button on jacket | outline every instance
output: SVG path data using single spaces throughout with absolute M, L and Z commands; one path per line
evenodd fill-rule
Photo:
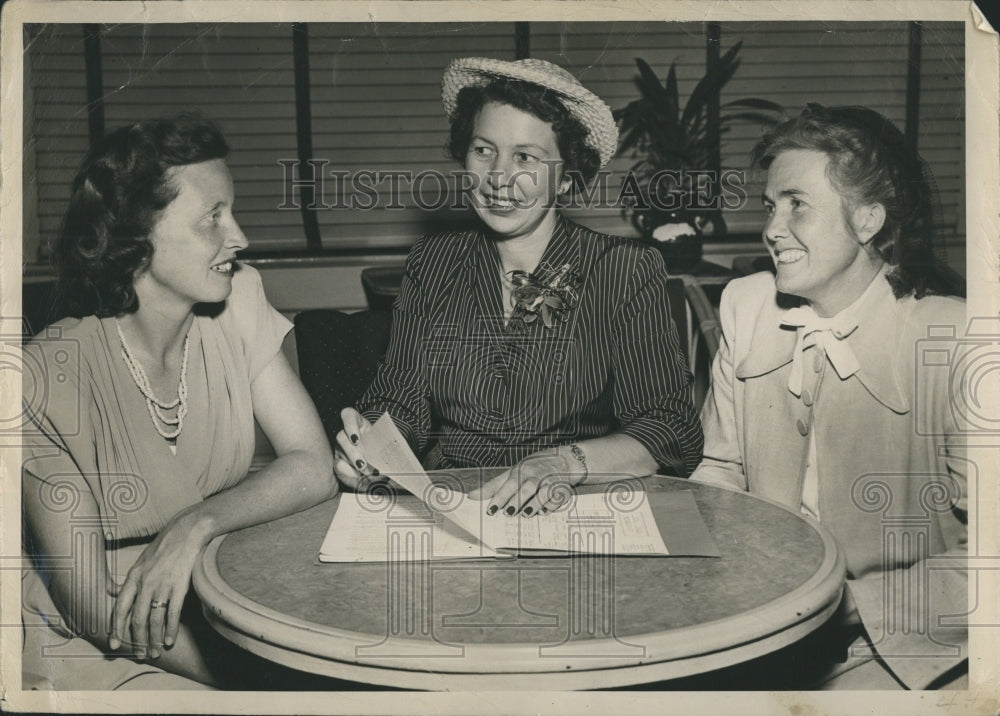
M 879 275 L 857 305 L 858 330 L 843 338 L 861 364 L 857 372 L 842 380 L 817 346 L 809 350 L 815 369 L 798 398 L 788 388 L 797 331 L 781 326 L 783 314 L 772 274 L 763 273 L 730 282 L 723 294 L 720 309 L 723 337 L 713 365 L 712 386 L 701 415 L 705 431 L 705 457 L 691 479 L 742 489 L 799 510 L 810 437 L 815 440 L 820 521 L 833 534 L 846 556 L 849 592 L 875 648 L 896 676 L 910 687 L 921 688 L 965 657 L 966 628 L 947 625 L 947 615 L 963 615 L 968 611 L 965 568 L 967 463 L 963 455 L 961 390 L 951 382 L 951 367 L 958 365 L 965 322 L 965 302 L 949 297 L 895 298 L 887 281 Z
M 373 383 L 357 407 L 371 421 L 387 409 L 418 456 L 437 445 L 431 467 L 513 465 L 531 453 L 553 446 L 619 432 L 632 436 L 649 451 L 662 470 L 686 477 L 700 460 L 702 438 L 698 417 L 691 401 L 691 379 L 670 314 L 666 286 L 667 274 L 660 255 L 633 240 L 598 234 L 561 217 L 536 272 L 543 282 L 568 263 L 581 276 L 578 304 L 566 312 L 566 320 L 546 328 L 541 318 L 528 323 L 524 309 L 517 308 L 505 326 L 501 294 L 501 264 L 494 243 L 478 231 L 454 232 L 422 238 L 411 249 L 399 298 L 395 304 L 390 347 Z

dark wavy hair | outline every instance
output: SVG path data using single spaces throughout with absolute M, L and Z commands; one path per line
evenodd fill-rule
M 824 107 L 818 104 L 809 104 L 798 117 L 785 122 L 765 134 L 751 152 L 751 167 L 767 170 L 777 155 L 784 151 L 800 149 L 824 152 L 829 159 L 828 173 L 830 181 L 850 206 L 879 203 L 885 208 L 885 222 L 870 244 L 871 249 L 893 266 L 887 277 L 897 298 L 913 293 L 918 299 L 928 294 L 948 294 L 954 291 L 933 251 L 933 196 L 927 167 L 918 154 L 908 147 L 900 130 L 884 116 L 870 109 L 858 106 Z
M 180 190 L 168 179 L 170 168 L 228 157 L 229 147 L 216 125 L 194 113 L 184 113 L 173 117 L 148 120 L 117 129 L 92 148 L 84 160 L 73 182 L 69 204 L 53 253 L 56 270 L 55 310 L 59 315 L 111 317 L 133 312 L 139 307 L 134 289 L 134 278 L 148 266 L 154 249 L 148 238 L 161 211 L 175 199 Z
M 575 189 L 583 189 L 593 180 L 600 168 L 599 152 L 587 143 L 588 132 L 585 126 L 569 112 L 552 91 L 536 84 L 512 79 L 497 79 L 485 86 L 468 86 L 461 89 L 457 96 L 456 109 L 451 121 L 448 149 L 450 155 L 460 163 L 464 163 L 470 145 L 476 118 L 483 106 L 489 102 L 504 104 L 528 113 L 551 125 L 557 139 L 557 143 L 563 163 L 563 173 L 571 178 Z

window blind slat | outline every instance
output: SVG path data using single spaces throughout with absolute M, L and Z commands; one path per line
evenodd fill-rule
M 233 149 L 230 162 L 236 184 L 237 214 L 255 250 L 301 250 L 306 244 L 299 210 L 278 208 L 291 197 L 281 161 L 297 158 L 291 24 L 181 24 L 105 26 L 102 41 L 106 128 L 194 107 L 220 123 Z M 309 31 L 314 156 L 325 161 L 325 203 L 366 200 L 365 190 L 336 184 L 328 172 L 440 171 L 446 176 L 459 167 L 444 153 L 448 125 L 440 104 L 441 72 L 452 58 L 473 55 L 514 59 L 514 23 L 311 23 Z M 782 104 L 793 115 L 808 102 L 868 105 L 902 125 L 906 111 L 907 23 L 725 22 L 722 26 L 722 51 L 743 40 L 742 64 L 722 94 L 722 102 L 756 96 Z M 637 98 L 635 57 L 643 57 L 662 79 L 675 61 L 682 104 L 705 71 L 704 23 L 606 22 L 531 23 L 530 24 L 532 56 L 559 63 L 616 109 Z M 30 138 L 37 153 L 38 231 L 45 240 L 55 234 L 67 203 L 70 180 L 88 145 L 82 25 L 45 26 L 29 49 L 35 118 Z M 951 244 L 964 240 L 964 55 L 961 23 L 924 23 L 923 30 L 919 143 L 940 191 L 941 224 Z M 325 248 L 405 248 L 419 235 L 458 218 L 450 203 L 425 212 L 416 203 L 434 204 L 438 188 L 428 183 L 420 193 L 404 182 L 400 210 L 385 209 L 386 195 L 373 210 L 323 209 L 317 214 Z M 722 167 L 743 170 L 761 128 L 739 121 L 722 138 Z M 627 235 L 635 233 L 616 206 L 569 210 L 569 214 L 598 230 Z M 750 183 L 746 208 L 725 214 L 730 232 L 758 235 L 764 218 L 758 206 L 759 184 Z M 637 159 L 617 156 L 610 164 L 605 196 L 616 201 L 623 175 Z

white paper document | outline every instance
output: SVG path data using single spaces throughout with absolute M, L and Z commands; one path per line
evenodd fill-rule
M 550 553 L 587 553 L 637 555 L 669 555 L 668 551 L 658 530 L 649 505 L 645 502 L 631 512 L 615 513 L 607 506 L 603 494 L 578 495 L 572 507 L 547 514 L 530 517 L 484 514 L 488 502 L 469 499 L 460 493 L 454 493 L 455 500 L 464 502 L 462 510 L 477 523 L 476 531 L 480 538 L 472 538 L 466 530 L 450 519 L 457 510 L 438 512 L 413 495 L 403 494 L 377 497 L 355 493 L 341 495 L 339 506 L 320 549 L 320 561 L 342 562 L 402 561 L 495 558 L 513 554 Z
M 359 446 L 367 462 L 411 493 L 384 494 L 344 493 L 320 550 L 320 561 L 334 562 L 401 561 L 496 558 L 517 554 L 586 553 L 636 555 L 669 555 L 647 499 L 626 510 L 613 508 L 605 493 L 576 494 L 570 502 L 556 511 L 529 517 L 485 514 L 490 501 L 474 500 L 447 485 L 431 481 L 386 412 L 362 438 Z

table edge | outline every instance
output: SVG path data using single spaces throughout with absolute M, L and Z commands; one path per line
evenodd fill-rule
M 781 504 L 746 492 L 730 490 L 777 507 L 805 522 L 818 533 L 825 547 L 825 558 L 806 582 L 780 598 L 740 614 L 668 631 L 582 641 L 590 652 L 616 649 L 621 643 L 642 645 L 642 655 L 633 658 L 632 664 L 669 661 L 720 652 L 776 635 L 808 620 L 840 600 L 846 569 L 844 557 L 828 529 Z M 228 535 L 223 535 L 210 542 L 196 563 L 191 580 L 211 621 L 219 621 L 263 643 L 345 663 L 361 664 L 358 654 L 359 645 L 379 645 L 386 656 L 364 656 L 364 666 L 426 671 L 427 648 L 439 642 L 356 632 L 294 618 L 239 595 L 228 595 L 217 586 L 226 583 L 217 569 L 217 551 Z M 626 665 L 621 657 L 567 656 L 560 658 L 539 658 L 539 643 L 516 642 L 500 644 L 459 643 L 462 659 L 438 659 L 440 671 L 449 673 L 492 672 L 560 672 L 571 669 L 619 668 Z M 701 488 L 726 489 L 715 485 L 698 483 Z M 420 665 L 406 666 L 406 660 L 420 660 Z M 689 648 L 691 643 L 698 644 L 695 652 Z M 686 483 L 684 478 L 668 478 Z

